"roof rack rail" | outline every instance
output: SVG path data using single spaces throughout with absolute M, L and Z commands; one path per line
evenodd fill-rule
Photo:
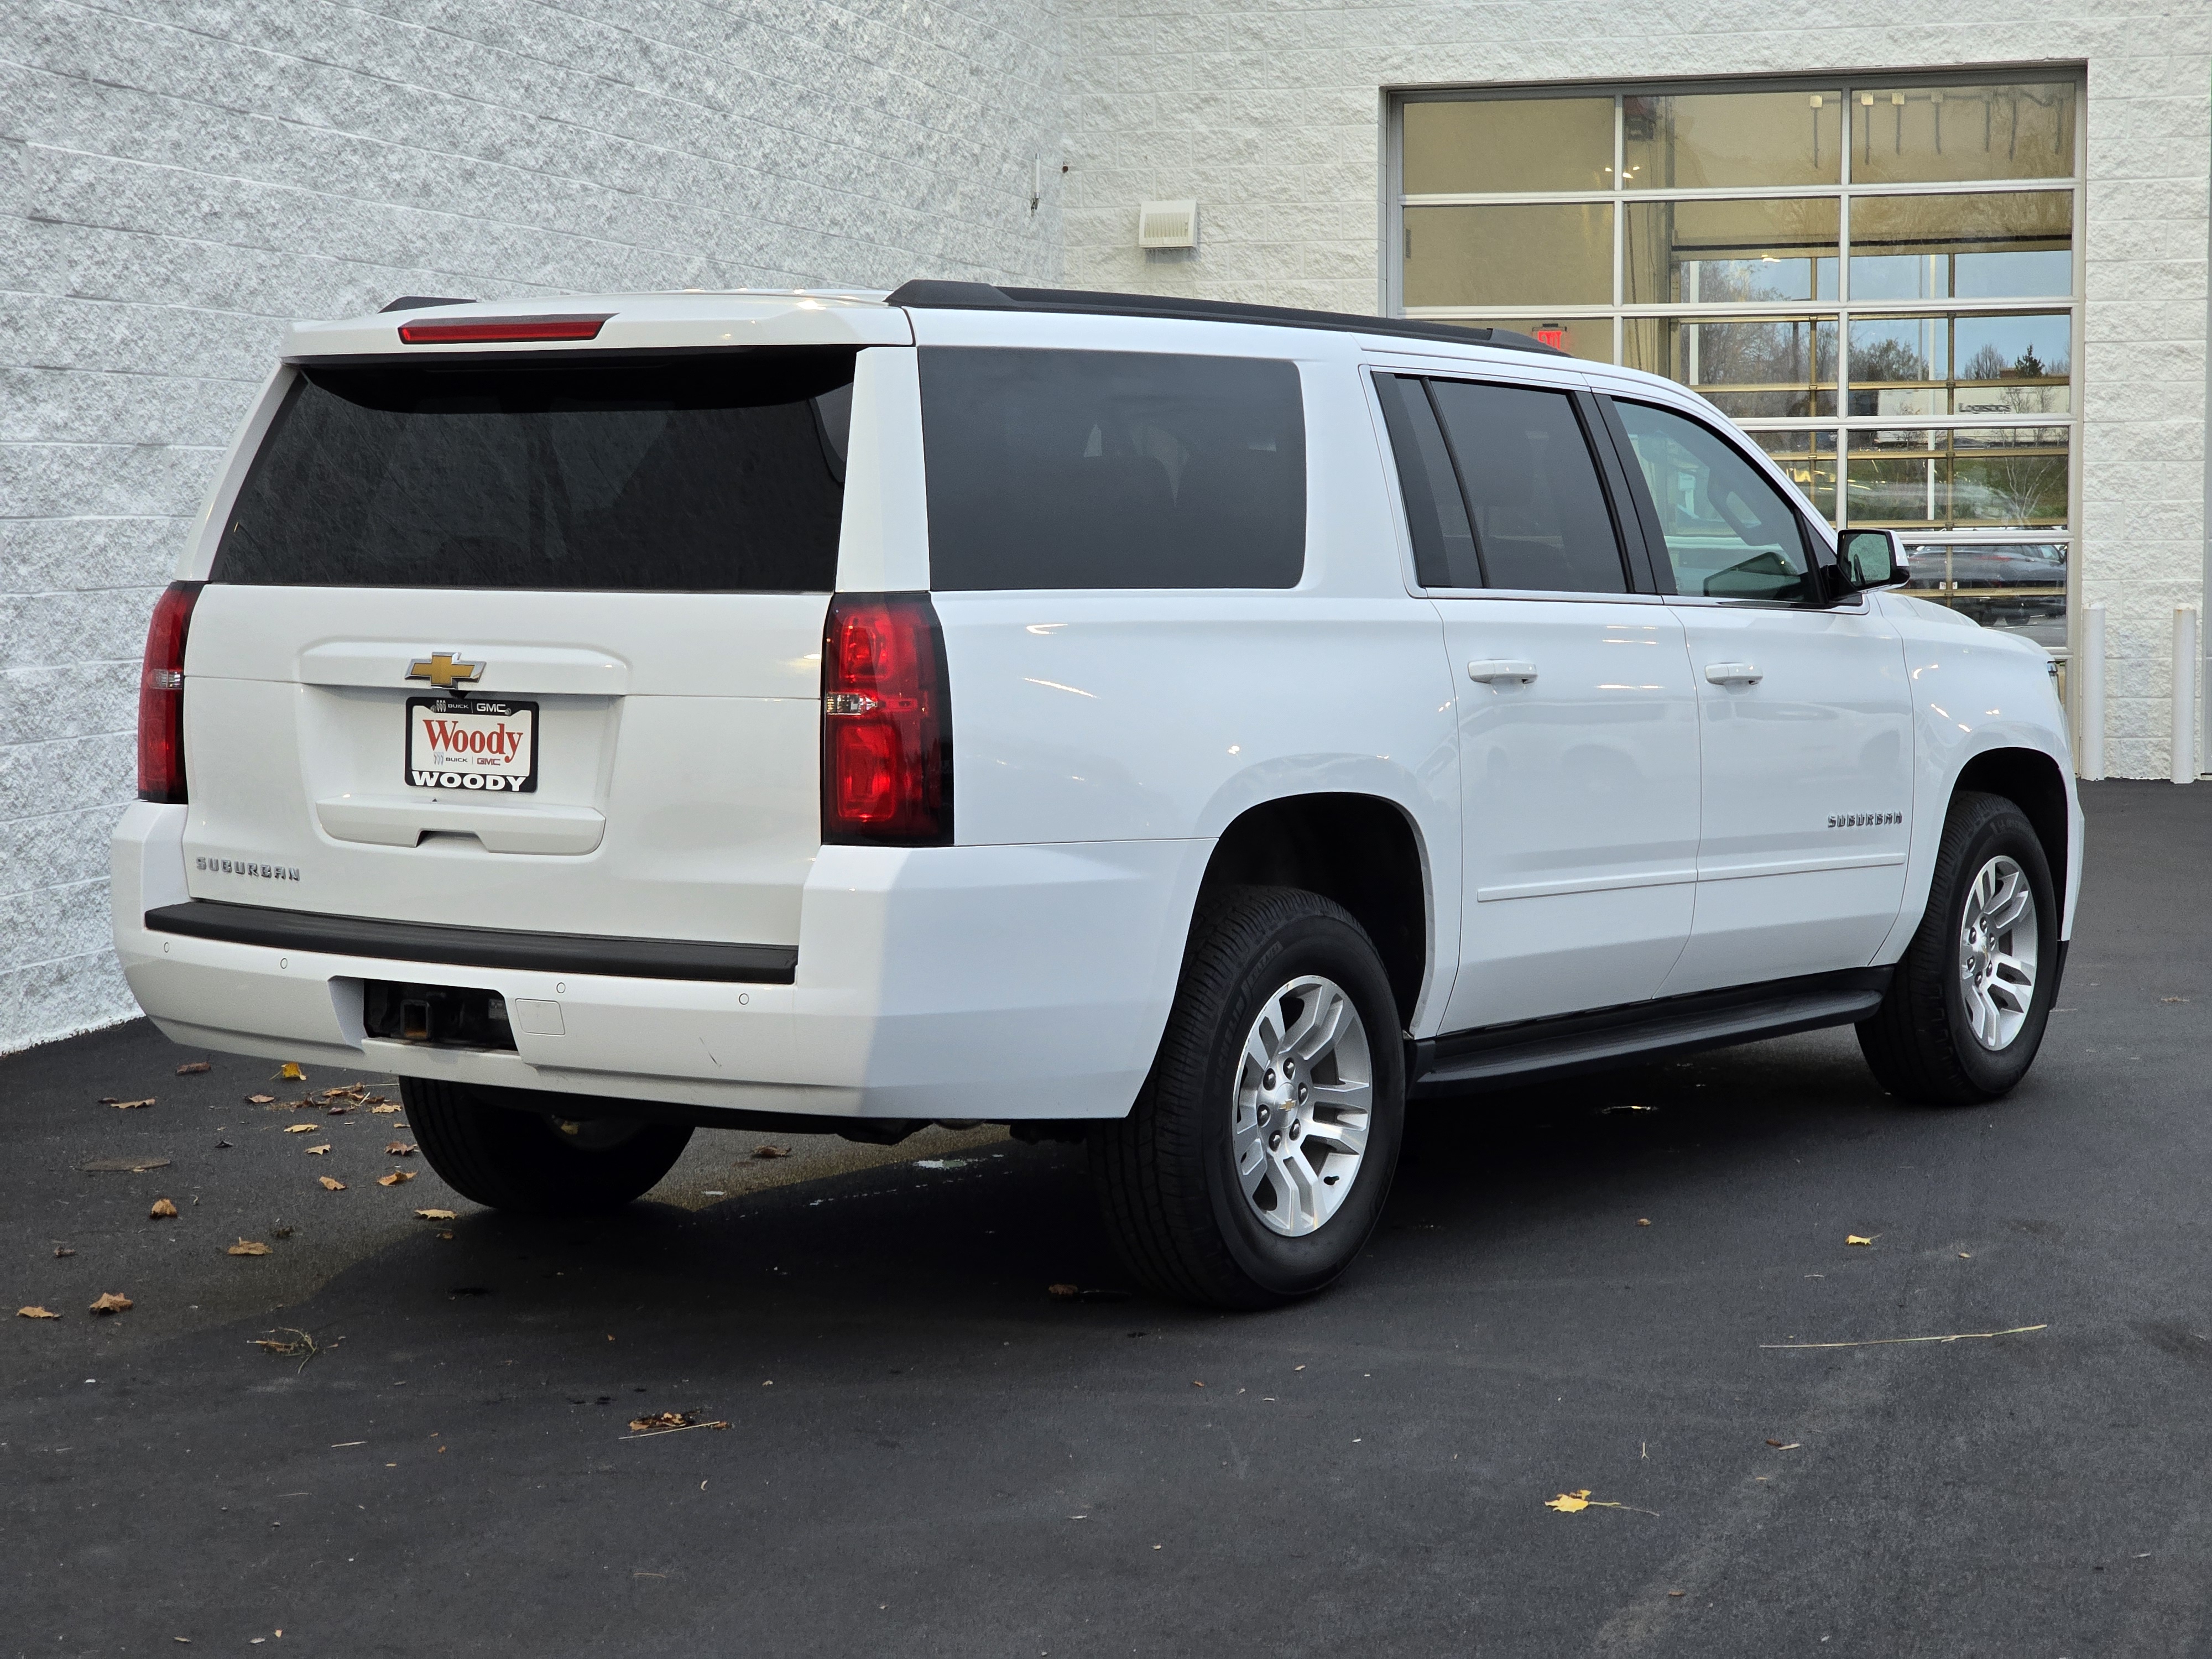
M 1016 310 L 1042 313 L 1158 317 L 1192 320 L 1243 322 L 1279 326 L 1384 335 L 1490 346 L 1559 356 L 1568 355 L 1522 333 L 1489 326 L 1400 318 L 1386 318 L 1158 295 L 1141 295 L 996 285 L 969 281 L 911 280 L 886 295 L 886 305 L 930 309 Z

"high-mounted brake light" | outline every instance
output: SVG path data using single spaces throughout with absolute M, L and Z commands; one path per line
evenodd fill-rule
M 400 342 L 411 344 L 483 343 L 583 341 L 595 339 L 611 313 L 410 321 L 398 325 Z
M 138 794 L 142 800 L 179 805 L 186 800 L 183 739 L 183 667 L 189 620 L 203 584 L 195 580 L 172 582 L 158 599 L 149 623 L 143 664 L 139 708 L 138 752 Z
M 952 839 L 952 772 L 947 670 L 941 629 L 927 593 L 835 595 L 827 613 L 823 667 L 822 787 L 823 840 L 842 844 L 950 845 Z

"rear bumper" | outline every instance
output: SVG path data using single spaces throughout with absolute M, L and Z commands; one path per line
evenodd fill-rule
M 393 957 L 395 928 L 349 938 L 341 919 L 301 914 L 292 935 L 281 909 L 213 918 L 194 903 L 149 929 L 146 914 L 188 904 L 181 840 L 187 808 L 138 804 L 127 810 L 112 841 L 113 921 L 117 949 L 132 992 L 159 1026 L 179 1041 L 221 1050 L 492 1085 L 712 1107 L 862 1118 L 1021 1120 L 1117 1117 L 1126 1114 L 1158 1048 L 1208 844 L 1199 841 L 1113 842 L 1018 847 L 820 849 L 805 890 L 795 966 L 757 979 L 666 977 L 672 957 L 637 960 L 580 943 L 574 969 L 562 966 L 558 934 L 504 935 L 525 941 L 499 961 L 456 962 L 456 954 L 490 956 L 428 929 L 422 957 Z M 515 1051 L 430 1047 L 366 1036 L 362 988 L 368 980 L 398 980 L 496 990 L 514 1012 Z

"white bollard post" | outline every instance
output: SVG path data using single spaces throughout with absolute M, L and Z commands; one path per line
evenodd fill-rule
M 2073 665 L 2073 684 L 2077 708 L 2078 743 L 2076 772 L 2081 779 L 2094 781 L 2106 777 L 2106 605 L 2100 601 L 2089 605 L 2084 616 L 2079 659 Z
M 2176 784 L 2193 782 L 2197 775 L 2195 738 L 2195 715 L 2198 613 L 2196 606 L 2179 605 L 2174 611 L 2171 778 Z

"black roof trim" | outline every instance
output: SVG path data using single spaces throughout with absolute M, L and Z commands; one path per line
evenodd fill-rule
M 1386 318 L 1174 296 L 993 285 L 965 281 L 915 280 L 907 283 L 886 296 L 888 305 L 927 309 L 1018 310 L 1040 313 L 1159 317 L 1190 320 L 1221 321 L 1389 336 L 1495 347 L 1559 356 L 1568 355 L 1522 333 L 1486 326 L 1399 318 Z
M 380 314 L 403 311 L 477 302 L 473 298 L 417 295 L 402 295 L 380 307 Z

